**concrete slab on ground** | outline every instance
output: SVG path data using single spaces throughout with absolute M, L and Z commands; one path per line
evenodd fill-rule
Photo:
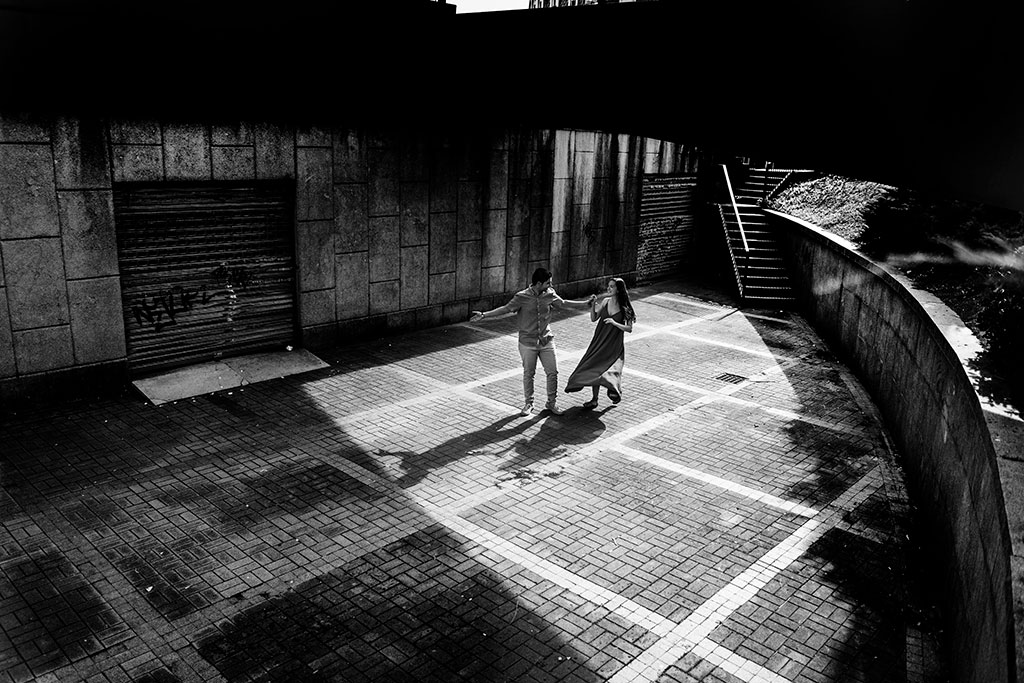
M 294 350 L 251 354 L 203 363 L 176 369 L 133 381 L 134 387 L 156 406 L 189 398 L 328 367 L 326 363 L 307 350 L 299 348 Z

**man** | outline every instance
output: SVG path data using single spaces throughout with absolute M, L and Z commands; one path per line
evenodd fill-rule
M 558 379 L 554 344 L 550 324 L 552 308 L 560 309 L 566 306 L 588 308 L 596 295 L 586 300 L 564 300 L 552 288 L 552 275 L 546 268 L 539 268 L 533 273 L 531 285 L 515 294 L 507 304 L 485 312 L 472 311 L 470 322 L 517 314 L 519 349 L 523 364 L 523 382 L 525 402 L 520 415 L 527 416 L 534 412 L 534 379 L 538 357 L 546 373 L 547 409 L 552 415 L 560 415 L 562 411 L 556 407 Z

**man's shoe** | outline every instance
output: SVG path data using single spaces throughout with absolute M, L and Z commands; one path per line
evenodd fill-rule
M 521 416 L 527 416 L 533 413 L 534 406 L 532 402 L 528 402 L 524 404 L 524 405 L 520 413 Z
M 554 404 L 552 403 L 546 406 L 546 410 L 552 414 L 557 416 L 563 414 L 563 411 Z

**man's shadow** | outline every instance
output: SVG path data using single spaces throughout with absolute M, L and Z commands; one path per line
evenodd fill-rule
M 585 409 L 574 407 L 566 410 L 562 415 L 557 417 L 541 415 L 542 422 L 540 430 L 530 437 L 515 440 L 511 445 L 512 458 L 501 465 L 500 470 L 511 472 L 527 469 L 534 465 L 570 454 L 580 446 L 590 443 L 598 439 L 606 428 L 601 418 L 612 406 L 607 406 L 601 410 Z
M 420 482 L 434 470 L 442 468 L 467 456 L 489 455 L 498 458 L 511 458 L 497 469 L 504 471 L 513 471 L 568 454 L 577 446 L 597 440 L 606 428 L 601 418 L 608 408 L 601 410 L 588 410 L 573 406 L 559 416 L 551 415 L 547 410 L 525 418 L 516 414 L 504 417 L 478 430 L 453 437 L 423 453 L 379 451 L 379 456 L 388 459 L 399 458 L 402 475 L 395 483 L 403 489 Z M 525 435 L 527 431 L 539 424 L 539 428 L 535 434 Z

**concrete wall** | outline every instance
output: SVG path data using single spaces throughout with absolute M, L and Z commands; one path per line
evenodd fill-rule
M 112 204 L 109 130 L 105 125 L 60 119 L 43 121 L 22 117 L 4 117 L 0 119 L 0 337 L 0 387 L 9 385 L 12 378 L 25 378 L 21 385 L 27 391 L 39 386 L 41 378 L 48 373 L 80 369 L 75 378 L 90 382 L 88 369 L 113 363 L 106 373 L 116 377 L 118 364 L 125 357 L 125 342 L 120 314 L 120 294 Z
M 918 291 L 854 251 L 853 246 L 800 220 L 769 211 L 789 241 L 805 309 L 820 333 L 828 339 L 873 395 L 900 450 L 913 497 L 927 523 L 933 545 L 941 557 L 941 576 L 955 681 L 987 683 L 1014 681 L 1016 668 L 1010 566 L 1010 537 L 995 449 L 981 405 L 957 351 L 966 343 L 962 321 L 933 297 Z
M 640 178 L 643 172 L 676 172 L 691 152 L 675 145 L 623 135 L 575 131 L 485 130 L 462 132 L 368 130 L 262 121 L 221 122 L 46 118 L 0 113 L 0 399 L 66 390 L 70 383 L 125 382 L 126 352 L 112 199 L 114 183 L 136 181 L 294 179 L 299 343 L 313 349 L 362 336 L 466 320 L 470 310 L 505 303 L 509 294 L 527 285 L 533 268 L 549 266 L 563 296 L 592 291 L 605 276 L 635 277 Z

